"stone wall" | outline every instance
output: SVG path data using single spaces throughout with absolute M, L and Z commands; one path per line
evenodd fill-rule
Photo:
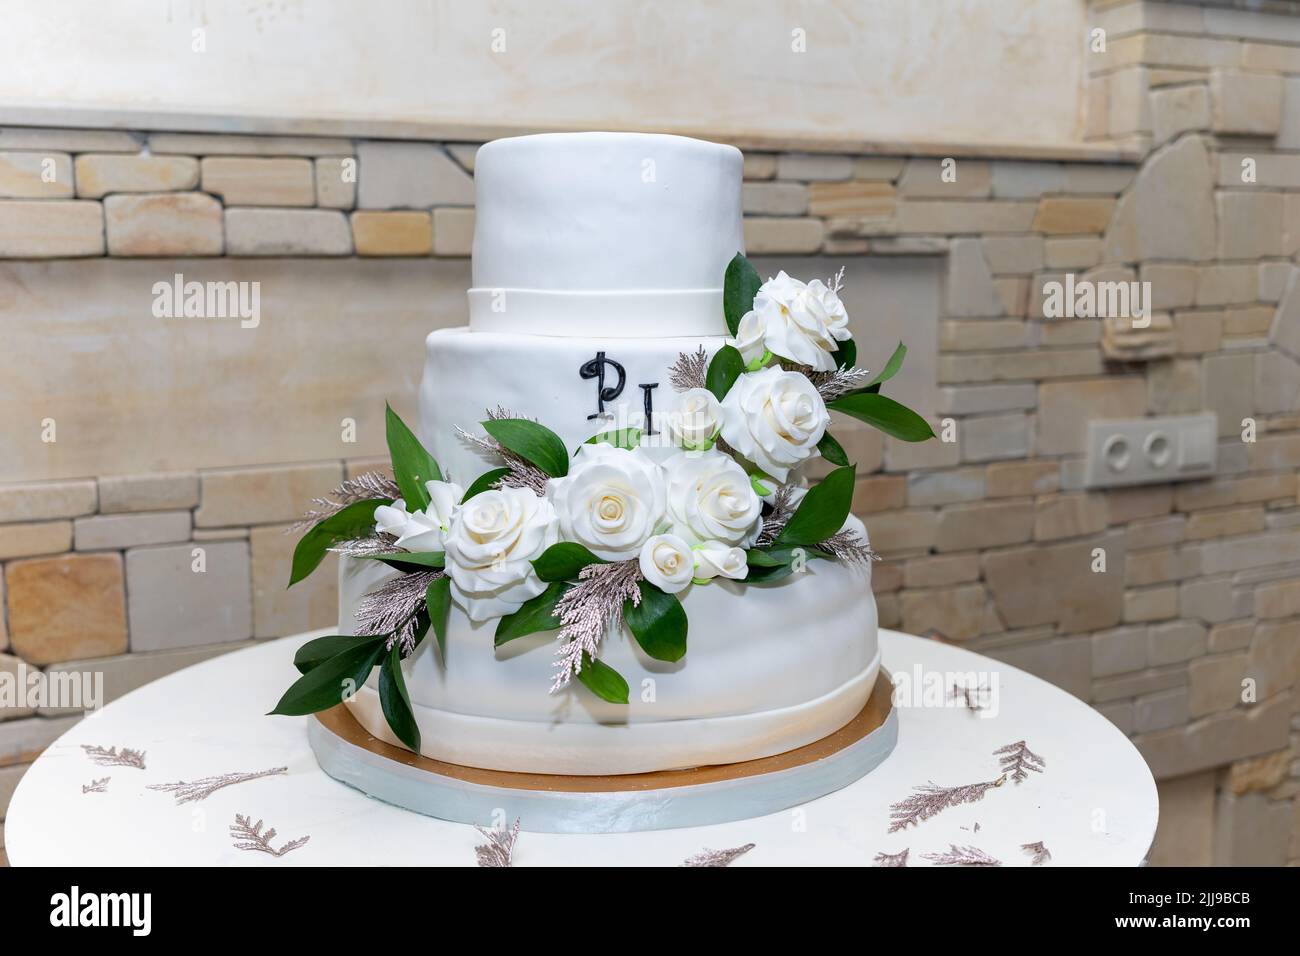
M 913 348 L 908 373 L 934 382 L 921 404 L 955 440 L 911 447 L 844 423 L 835 426 L 861 474 L 855 504 L 884 560 L 874 574 L 882 625 L 959 643 L 1037 674 L 1091 703 L 1136 742 L 1160 782 L 1163 807 L 1154 863 L 1300 863 L 1300 498 L 1300 18 L 1179 4 L 1114 3 L 1093 10 L 1107 49 L 1091 54 L 1086 119 L 1098 146 L 1073 152 L 952 150 L 934 155 L 746 151 L 746 248 L 813 276 L 836 257 L 867 285 L 903 274 L 912 285 L 913 324 L 875 323 L 870 288 L 850 289 L 856 335 L 871 342 L 900 329 Z M 0 316 L 20 342 L 0 418 L 0 667 L 103 671 L 110 698 L 181 666 L 253 641 L 334 623 L 334 589 L 328 569 L 288 593 L 282 588 L 293 540 L 281 533 L 310 496 L 373 464 L 383 445 L 375 414 L 386 396 L 408 410 L 420 367 L 418 343 L 430 326 L 461 322 L 472 224 L 474 142 L 404 142 L 0 128 L 0 258 Z M 1219 416 L 1218 472 L 1207 480 L 1106 490 L 1086 488 L 1082 469 L 1086 421 L 1206 411 Z M 265 283 L 271 305 L 262 328 L 172 326 L 149 315 L 146 288 L 176 272 Z M 1151 327 L 1043 317 L 1043 283 L 1065 277 L 1150 280 L 1156 308 Z M 76 718 L 60 713 L 0 712 L 0 815 L 26 763 Z M 161 425 L 132 396 L 162 394 L 179 408 Z M 46 417 L 71 433 L 51 444 L 38 439 Z M 926 305 L 935 273 L 920 262 L 944 266 L 943 294 Z M 1107 551 L 1106 573 L 1090 569 L 1096 547 Z M 358 438 L 349 444 L 339 425 L 351 418 Z M 207 572 L 191 573 L 198 548 Z

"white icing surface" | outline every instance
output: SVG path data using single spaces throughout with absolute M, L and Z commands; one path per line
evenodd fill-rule
M 492 769 L 579 774 L 630 773 L 748 759 L 783 752 L 823 737 L 846 723 L 864 705 L 879 665 L 876 610 L 868 571 L 813 560 L 806 572 L 765 588 L 726 582 L 692 586 L 680 595 L 689 620 L 687 655 L 674 665 L 649 659 L 626 631 L 604 640 L 600 658 L 629 680 L 631 704 L 625 706 L 603 702 L 576 684 L 570 691 L 549 695 L 555 634 L 531 635 L 494 649 L 495 621 L 474 624 L 454 605 L 449 616 L 445 661 L 429 636 L 405 664 L 408 688 L 422 731 L 422 750 L 428 757 Z M 340 630 L 349 632 L 359 597 L 393 572 L 377 562 L 344 559 L 340 566 Z M 358 719 L 374 734 L 394 744 L 373 692 L 377 675 L 353 703 Z
M 644 422 L 642 384 L 659 383 L 652 393 L 655 413 L 665 413 L 675 405 L 678 396 L 669 380 L 669 368 L 682 352 L 691 353 L 702 345 L 711 356 L 724 343 L 724 337 L 577 339 L 473 332 L 460 328 L 434 331 L 426 340 L 426 363 L 419 394 L 419 438 L 448 474 L 465 487 L 487 469 L 499 467 L 500 462 L 477 451 L 456 435 L 455 425 L 480 436 L 487 409 L 499 405 L 515 414 L 535 418 L 559 435 L 570 451 L 596 433 L 630 425 L 640 427 Z M 627 379 L 621 396 L 606 405 L 606 419 L 587 419 L 597 412 L 597 381 L 580 376 L 581 365 L 594 359 L 600 350 L 624 367 Z M 612 387 L 618 379 L 613 369 L 606 367 L 606 387 Z M 667 447 L 650 449 L 656 457 L 667 457 L 676 450 Z
M 721 288 L 725 266 L 743 247 L 741 196 L 743 156 L 733 147 L 670 135 L 592 132 L 527 136 L 495 140 L 480 148 L 475 163 L 476 208 L 470 324 L 474 329 L 558 335 L 706 335 L 722 328 Z

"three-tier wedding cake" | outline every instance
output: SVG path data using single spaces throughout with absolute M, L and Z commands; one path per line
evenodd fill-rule
M 849 512 L 855 472 L 829 430 L 829 410 L 839 410 L 909 441 L 929 437 L 928 425 L 879 391 L 901 362 L 904 348 L 875 376 L 858 367 L 837 277 L 801 283 L 782 272 L 763 281 L 743 255 L 740 152 L 732 147 L 668 135 L 587 133 L 525 136 L 485 144 L 476 158 L 477 212 L 467 327 L 438 330 L 427 336 L 417 436 L 388 411 L 393 480 L 376 474 L 347 484 L 323 505 L 295 556 L 294 581 L 311 572 L 327 549 L 341 551 L 340 634 L 307 644 L 296 661 L 303 676 L 286 694 L 278 713 L 308 713 L 338 704 L 340 681 L 354 719 L 377 738 L 451 765 L 539 774 L 616 775 L 743 762 L 795 750 L 831 735 L 859 715 L 875 685 L 880 663 L 867 531 Z

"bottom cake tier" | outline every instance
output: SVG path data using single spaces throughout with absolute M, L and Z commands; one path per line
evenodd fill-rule
M 861 711 L 874 686 L 880 665 L 876 612 L 868 570 L 812 560 L 805 571 L 765 588 L 725 582 L 692 587 L 681 596 L 690 624 L 687 655 L 679 662 L 667 663 L 648 658 L 627 632 L 611 634 L 604 641 L 600 658 L 625 676 L 632 690 L 628 706 L 604 702 L 577 685 L 551 695 L 554 634 L 537 634 L 494 649 L 495 620 L 476 624 L 452 606 L 444 656 L 430 636 L 403 665 L 425 757 L 470 767 L 528 773 L 579 775 L 629 774 L 740 762 L 792 751 L 839 730 Z M 353 633 L 355 607 L 363 595 L 394 572 L 375 562 L 344 558 L 340 566 L 340 632 Z M 376 673 L 349 703 L 356 720 L 378 739 L 398 745 L 380 710 Z

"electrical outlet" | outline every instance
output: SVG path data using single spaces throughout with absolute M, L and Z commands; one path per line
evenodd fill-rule
M 1165 482 L 1207 477 L 1215 471 L 1217 450 L 1217 417 L 1213 412 L 1195 415 L 1127 420 L 1089 421 L 1084 483 L 1089 487 L 1103 487 Z

